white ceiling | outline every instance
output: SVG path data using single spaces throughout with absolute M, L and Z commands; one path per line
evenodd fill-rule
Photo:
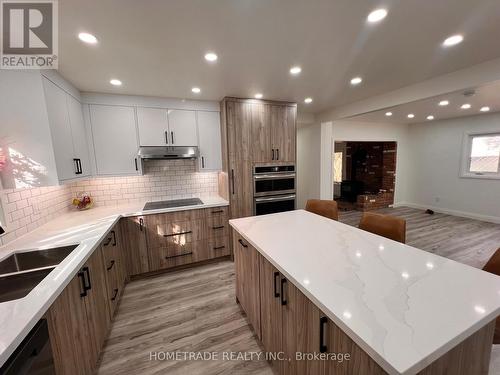
M 490 108 L 489 113 L 496 112 L 500 112 L 500 82 L 494 82 L 479 87 L 468 89 L 404 104 L 396 107 L 390 107 L 360 115 L 350 118 L 357 121 L 368 122 L 407 124 L 427 122 L 427 116 L 432 115 L 435 117 L 432 121 L 483 114 L 479 109 L 486 106 Z M 439 103 L 444 100 L 449 101 L 449 105 L 440 107 Z M 471 109 L 461 109 L 462 104 L 471 104 Z M 410 113 L 416 115 L 412 120 L 406 116 Z M 473 92 L 473 96 L 467 96 L 463 94 L 466 92 Z M 386 112 L 391 112 L 393 116 L 387 117 Z
M 227 95 L 246 97 L 262 92 L 265 98 L 302 102 L 306 96 L 314 97 L 314 102 L 301 110 L 317 112 L 336 106 L 346 104 L 499 57 L 500 0 L 355 0 L 141 0 L 59 0 L 60 73 L 81 90 L 142 95 L 218 100 Z M 386 7 L 390 14 L 381 23 L 368 25 L 365 20 L 369 12 L 380 6 Z M 466 38 L 462 44 L 445 49 L 440 46 L 445 37 L 462 32 Z M 100 41 L 98 45 L 90 46 L 78 41 L 77 34 L 82 31 L 94 33 Z M 216 64 L 207 64 L 203 58 L 206 51 L 215 51 L 220 57 Z M 290 67 L 297 64 L 303 68 L 299 77 L 292 77 L 288 72 Z M 357 87 L 349 86 L 349 80 L 359 74 L 365 81 Z M 123 80 L 123 86 L 116 88 L 109 84 L 110 77 Z M 199 86 L 202 90 L 200 95 L 191 94 L 192 86 Z

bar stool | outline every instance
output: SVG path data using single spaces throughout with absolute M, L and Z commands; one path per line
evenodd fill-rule
M 306 204 L 306 211 L 308 211 L 327 218 L 338 221 L 338 210 L 337 203 L 333 200 L 327 200 L 309 199 Z
M 359 224 L 359 228 L 366 231 L 400 242 L 405 244 L 406 236 L 406 220 L 398 217 L 369 212 L 364 212 Z
M 499 248 L 488 261 L 484 267 L 483 268 L 484 271 L 495 274 L 495 275 L 500 276 L 500 248 Z M 493 344 L 500 344 L 500 318 L 497 318 L 496 323 L 495 331 L 493 340 Z

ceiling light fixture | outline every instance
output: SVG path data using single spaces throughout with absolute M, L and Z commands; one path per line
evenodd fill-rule
M 486 112 L 490 111 L 490 107 L 486 106 L 483 107 L 479 110 L 482 112 Z
M 449 101 L 448 100 L 444 100 L 439 102 L 439 106 L 445 106 L 449 105 Z
M 456 45 L 460 43 L 464 40 L 464 37 L 461 35 L 459 34 L 448 37 L 443 43 L 443 47 L 448 47 Z
M 469 109 L 471 108 L 471 104 L 466 103 L 465 105 L 464 103 L 461 107 L 461 109 Z
M 290 69 L 290 74 L 295 75 L 296 75 L 300 74 L 302 70 L 300 66 L 295 66 L 291 68 Z
M 304 101 L 307 105 L 308 104 L 312 103 L 313 99 L 310 97 L 308 97 L 304 99 Z
M 388 13 L 386 9 L 381 8 L 373 11 L 368 15 L 367 20 L 368 22 L 373 23 L 374 23 L 378 22 L 382 20 L 386 17 Z
M 94 35 L 84 32 L 82 32 L 78 34 L 78 38 L 82 41 L 88 44 L 97 44 L 98 40 L 97 39 Z
M 389 117 L 393 115 L 393 113 L 391 112 L 387 112 L 386 111 L 385 116 Z
M 416 116 L 412 113 L 411 113 L 406 116 L 411 119 L 412 119 Z
M 191 90 L 193 93 L 198 94 L 202 91 L 201 90 L 199 87 L 193 87 Z
M 263 94 L 262 93 L 258 93 L 253 96 L 257 99 L 262 99 L 263 98 Z
M 435 117 L 433 115 L 429 115 L 428 117 L 427 115 L 427 120 L 434 120 Z
M 352 86 L 353 85 L 357 85 L 361 83 L 363 81 L 361 77 L 354 77 L 356 78 L 352 78 L 350 82 Z
M 122 82 L 120 80 L 116 79 L 111 79 L 110 81 L 110 85 L 111 84 L 115 86 L 121 86 L 122 84 Z
M 204 55 L 205 60 L 206 60 L 210 62 L 215 62 L 218 58 L 217 54 L 216 54 L 212 52 L 209 52 Z

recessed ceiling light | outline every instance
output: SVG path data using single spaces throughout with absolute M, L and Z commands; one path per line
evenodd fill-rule
M 429 115 L 428 117 L 427 115 L 427 120 L 434 120 L 435 117 L 433 115 Z
M 197 94 L 201 92 L 201 89 L 198 87 L 194 87 L 190 90 L 194 93 Z
M 263 98 L 263 94 L 262 93 L 258 93 L 253 96 L 257 99 L 259 99 Z
M 393 115 L 393 113 L 391 112 L 387 112 L 386 111 L 385 116 L 389 117 Z
M 448 100 L 444 100 L 439 102 L 439 106 L 445 106 L 449 105 L 449 101 Z
M 352 78 L 350 82 L 352 86 L 353 85 L 357 85 L 361 83 L 363 81 L 361 77 L 354 77 L 356 78 Z
M 490 107 L 486 106 L 483 107 L 479 110 L 482 112 L 486 112 L 490 111 Z
M 313 99 L 310 97 L 308 97 L 304 99 L 304 101 L 307 105 L 308 104 L 312 103 Z
M 443 43 L 443 46 L 447 47 L 456 45 L 462 42 L 464 38 L 462 35 L 459 34 L 448 37 Z
M 121 86 L 122 84 L 122 82 L 120 80 L 116 79 L 111 79 L 110 81 L 110 85 L 111 84 L 115 86 Z
M 386 9 L 381 8 L 373 11 L 368 15 L 367 20 L 367 21 L 371 23 L 375 23 L 380 21 L 384 19 L 387 15 L 387 13 L 388 13 Z
M 88 33 L 82 32 L 78 34 L 79 39 L 84 42 L 90 44 L 95 44 L 98 42 L 97 38 L 93 35 Z
M 469 109 L 471 108 L 471 104 L 466 103 L 465 105 L 464 103 L 461 107 L 461 109 Z
M 211 52 L 207 52 L 209 53 L 206 53 L 204 57 L 207 61 L 211 62 L 215 62 L 218 58 L 218 57 L 215 53 Z
M 301 73 L 302 70 L 300 66 L 295 66 L 290 69 L 290 73 L 293 75 L 297 75 Z
M 406 116 L 411 119 L 415 117 L 415 115 L 411 113 Z

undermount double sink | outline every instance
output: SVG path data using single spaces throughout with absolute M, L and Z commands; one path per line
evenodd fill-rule
M 39 250 L 16 252 L 7 257 L 0 262 L 0 303 L 25 297 L 28 293 L 40 283 L 52 270 L 68 256 L 78 245 L 71 245 L 54 248 Z

